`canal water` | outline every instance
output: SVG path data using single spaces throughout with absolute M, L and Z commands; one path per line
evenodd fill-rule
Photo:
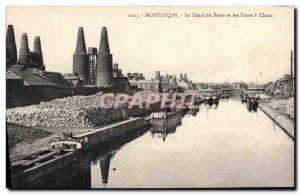
M 150 129 L 129 142 L 116 149 L 111 150 L 103 155 L 96 156 L 90 163 L 90 167 L 83 174 L 78 177 L 81 181 L 85 180 L 88 186 L 92 188 L 174 188 L 243 187 L 281 187 L 294 186 L 294 141 L 266 115 L 259 109 L 255 112 L 249 112 L 244 104 L 240 100 L 239 99 L 220 100 L 218 108 L 207 108 L 203 103 L 200 107 L 200 111 L 195 115 L 186 115 L 182 118 L 181 125 L 159 133 Z

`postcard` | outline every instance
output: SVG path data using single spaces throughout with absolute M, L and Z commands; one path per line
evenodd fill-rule
M 86 6 L 69 7 L 49 6 L 6 6 L 6 90 L 7 177 L 7 188 L 15 189 L 170 189 L 295 188 L 295 37 L 295 6 L 267 6 L 255 7 L 147 6 L 143 7 L 131 6 L 116 7 Z

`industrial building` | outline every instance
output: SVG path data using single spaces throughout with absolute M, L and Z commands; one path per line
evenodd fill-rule
M 75 50 L 73 54 L 73 68 L 72 73 L 68 73 L 64 75 L 58 72 L 47 71 L 43 59 L 43 55 L 40 36 L 35 36 L 33 50 L 30 52 L 27 34 L 23 33 L 21 39 L 21 43 L 19 51 L 19 56 L 17 59 L 17 49 L 15 39 L 14 29 L 12 25 L 8 25 L 6 39 L 6 61 L 7 73 L 6 77 L 7 83 L 7 107 L 23 106 L 40 103 L 42 101 L 48 101 L 59 98 L 75 95 L 89 95 L 101 92 L 108 92 L 133 94 L 134 92 L 144 90 L 144 91 L 167 92 L 171 91 L 176 92 L 183 88 L 184 89 L 190 88 L 191 83 L 189 83 L 186 74 L 180 74 L 179 84 L 175 75 L 172 76 L 167 74 L 163 78 L 158 70 L 154 79 L 146 80 L 142 73 L 127 73 L 125 78 L 117 62 L 113 64 L 113 56 L 110 50 L 108 35 L 106 27 L 102 27 L 101 31 L 99 48 L 98 53 L 95 47 L 87 47 L 85 40 L 85 36 L 83 27 L 79 27 L 77 35 Z
M 182 74 L 180 74 L 179 79 L 178 81 L 177 78 L 175 74 L 171 75 L 167 74 L 165 76 L 161 76 L 161 75 L 160 71 L 156 71 L 155 78 L 155 80 L 159 80 L 162 89 L 160 90 L 163 92 L 181 92 L 185 90 L 193 88 L 192 87 L 192 83 L 185 80 L 188 80 L 186 74 L 183 75 L 185 75 L 184 78 Z
M 133 86 L 138 86 L 136 87 L 145 91 L 149 91 L 160 92 L 162 91 L 160 81 L 158 80 L 139 80 L 131 79 L 133 80 L 129 80 L 130 84 Z
M 8 25 L 6 39 L 6 68 L 8 68 L 12 65 L 15 65 L 17 62 L 17 51 L 16 44 L 15 40 L 14 29 L 12 25 Z
M 45 71 L 45 67 L 43 61 L 43 57 L 40 38 L 39 36 L 36 36 L 34 40 L 34 48 L 32 52 L 29 49 L 27 33 L 23 33 L 21 39 L 21 43 L 19 53 L 19 59 L 17 62 L 17 51 L 14 32 L 14 29 L 12 25 L 8 25 L 6 39 L 6 66 L 7 70 L 13 69 L 12 70 L 18 69 L 19 68 L 14 66 L 17 65 L 22 65 L 27 68 L 33 68 Z
M 124 77 L 124 75 L 122 73 L 122 69 L 119 69 L 119 64 L 118 63 L 114 63 L 113 68 L 113 77 Z
M 130 80 L 145 80 L 145 78 L 143 74 L 144 73 L 127 73 L 127 78 Z
M 188 81 L 187 75 L 185 73 L 184 76 L 181 73 L 178 82 L 175 74 L 171 75 L 167 74 L 165 76 L 161 76 L 161 75 L 160 71 L 156 71 L 154 79 L 148 80 L 144 78 L 143 74 L 135 73 L 128 73 L 127 76 L 131 85 L 131 86 L 135 86 L 140 90 L 148 91 L 163 92 L 181 92 L 188 89 L 193 89 L 194 87 L 194 83 L 193 85 L 192 81 Z
M 21 43 L 19 51 L 19 59 L 17 59 L 17 49 L 15 40 L 14 29 L 12 25 L 8 25 L 6 39 L 6 73 L 7 95 L 7 107 L 12 107 L 28 105 L 39 103 L 42 101 L 48 101 L 57 98 L 68 96 L 72 94 L 72 87 L 63 77 L 60 73 L 54 72 L 49 72 L 45 71 L 45 66 L 43 60 L 43 56 L 40 37 L 36 35 L 32 53 L 29 48 L 27 33 L 23 33 L 21 39 Z
M 77 40 L 74 54 L 73 55 L 73 72 L 68 74 L 63 75 L 58 72 L 53 72 L 47 71 L 44 64 L 40 36 L 35 36 L 33 49 L 32 53 L 29 48 L 28 38 L 26 33 L 22 34 L 19 52 L 19 58 L 17 58 L 17 50 L 13 25 L 8 25 L 6 39 L 6 58 L 7 102 L 7 107 L 12 107 L 29 105 L 64 97 L 75 95 L 90 95 L 99 92 L 121 92 L 130 94 L 137 90 L 135 87 L 131 87 L 127 78 L 123 76 L 122 71 L 115 62 L 113 69 L 113 59 L 110 51 L 106 26 L 102 28 L 100 42 L 99 51 L 97 54 L 97 48 L 92 47 L 86 48 L 84 31 L 82 27 L 78 28 Z
M 97 48 L 91 47 L 88 48 L 88 53 L 86 50 L 86 46 L 84 32 L 83 28 L 79 26 L 78 32 L 75 53 L 73 56 L 73 74 L 65 74 L 65 79 L 77 85 L 75 86 L 77 93 L 86 95 L 102 91 L 107 92 L 109 91 L 114 92 L 118 92 L 131 93 L 130 88 L 130 84 L 128 80 L 122 73 L 122 69 L 119 69 L 119 66 L 116 62 L 113 66 L 113 56 L 110 51 L 109 43 L 108 39 L 108 35 L 106 27 L 102 27 L 101 33 L 99 49 L 97 54 Z
M 101 31 L 100 44 L 98 54 L 96 48 L 90 47 L 87 52 L 83 27 L 79 27 L 78 31 L 77 40 L 75 51 L 73 55 L 73 76 L 78 76 L 79 80 L 83 82 L 84 85 L 92 85 L 99 88 L 108 88 L 112 86 L 113 80 L 113 68 L 112 66 L 113 56 L 110 52 L 108 37 L 106 27 L 103 27 Z
M 78 30 L 78 33 L 76 46 L 75 53 L 73 56 L 73 74 L 80 77 L 79 78 L 84 82 L 87 82 L 88 78 L 89 70 L 89 58 L 87 53 L 85 41 L 83 28 L 81 26 Z

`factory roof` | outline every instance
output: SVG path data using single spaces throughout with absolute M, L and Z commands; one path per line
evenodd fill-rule
M 168 84 L 162 84 L 162 89 L 177 89 L 180 87 L 176 84 L 174 83 L 170 83 Z
M 278 78 L 277 82 L 288 82 L 292 80 L 292 76 L 288 74 L 283 75 L 279 80 Z
M 77 76 L 70 76 L 68 77 L 64 77 L 64 79 L 69 80 L 79 80 L 79 77 Z
M 6 79 L 22 79 L 21 76 L 20 76 L 15 73 L 11 71 L 7 71 L 6 74 Z
M 183 81 L 180 81 L 177 85 L 182 88 L 187 89 L 189 89 L 189 83 L 185 82 L 187 81 L 181 80 Z
M 65 88 L 66 87 L 72 87 L 72 84 L 70 83 L 65 79 L 64 78 L 61 73 L 56 72 L 42 71 L 37 68 L 28 68 L 27 69 L 25 65 L 16 64 L 18 65 L 13 65 L 7 69 L 6 79 L 24 79 L 24 85 L 38 85 L 57 86 Z
M 264 84 L 260 85 L 258 85 L 248 86 L 247 90 L 264 90 L 264 89 L 266 85 Z
M 26 66 L 25 65 L 17 64 L 15 65 L 10 66 L 7 70 L 10 71 L 18 71 L 19 72 L 26 69 Z
M 65 77 L 75 76 L 75 74 L 71 73 L 65 73 L 64 76 Z
M 49 80 L 45 77 L 42 75 L 37 74 L 33 73 L 24 73 L 23 72 L 22 77 L 24 80 L 24 85 L 30 86 L 28 85 L 35 86 L 58 86 L 57 84 Z
M 79 76 L 71 73 L 66 73 L 68 74 L 64 74 L 64 79 L 69 80 L 79 80 Z
M 36 68 L 27 68 L 23 71 L 30 73 L 34 73 L 38 72 L 38 69 Z
M 158 80 L 129 80 L 130 84 L 152 84 L 150 83 L 154 84 L 158 84 L 161 82 Z
M 123 84 L 124 82 L 128 82 L 130 85 L 129 79 L 128 81 L 127 77 L 113 77 L 113 84 Z
M 128 79 L 126 78 L 128 77 L 113 77 L 112 86 L 113 89 L 119 89 L 124 90 L 126 89 L 126 85 L 130 86 L 130 83 Z
M 47 78 L 58 85 L 62 87 L 72 87 L 72 84 L 71 84 L 65 79 L 61 73 L 57 72 L 41 71 L 39 70 L 37 73 L 37 74 L 45 76 Z

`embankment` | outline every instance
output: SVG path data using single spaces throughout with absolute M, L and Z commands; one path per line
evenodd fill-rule
M 273 109 L 266 104 L 262 103 L 260 103 L 259 106 L 259 108 L 275 122 L 292 138 L 294 139 L 295 128 L 295 124 L 293 120 L 287 117 L 287 116 L 280 113 L 274 109 Z
M 92 152 L 95 147 L 108 142 L 113 139 L 117 138 L 135 131 L 138 129 L 147 128 L 149 122 L 142 118 L 133 118 L 127 120 L 115 123 L 105 127 L 98 128 L 92 129 L 88 132 L 79 134 L 74 136 L 75 139 L 86 139 L 85 148 L 74 151 L 61 156 L 57 155 L 56 157 L 51 158 L 46 161 L 40 163 L 38 162 L 34 165 L 20 172 L 17 172 L 12 175 L 12 187 L 15 188 L 41 188 L 39 187 L 47 188 L 47 185 L 41 185 L 40 182 L 45 182 L 42 184 L 49 184 L 42 180 L 50 181 L 49 185 L 56 181 L 47 179 L 51 173 L 52 176 L 57 176 L 60 171 L 63 173 L 65 168 L 71 167 L 72 174 L 81 170 L 85 168 L 90 165 L 90 160 L 85 160 L 91 157 L 90 152 Z M 62 179 L 64 176 L 62 174 Z

